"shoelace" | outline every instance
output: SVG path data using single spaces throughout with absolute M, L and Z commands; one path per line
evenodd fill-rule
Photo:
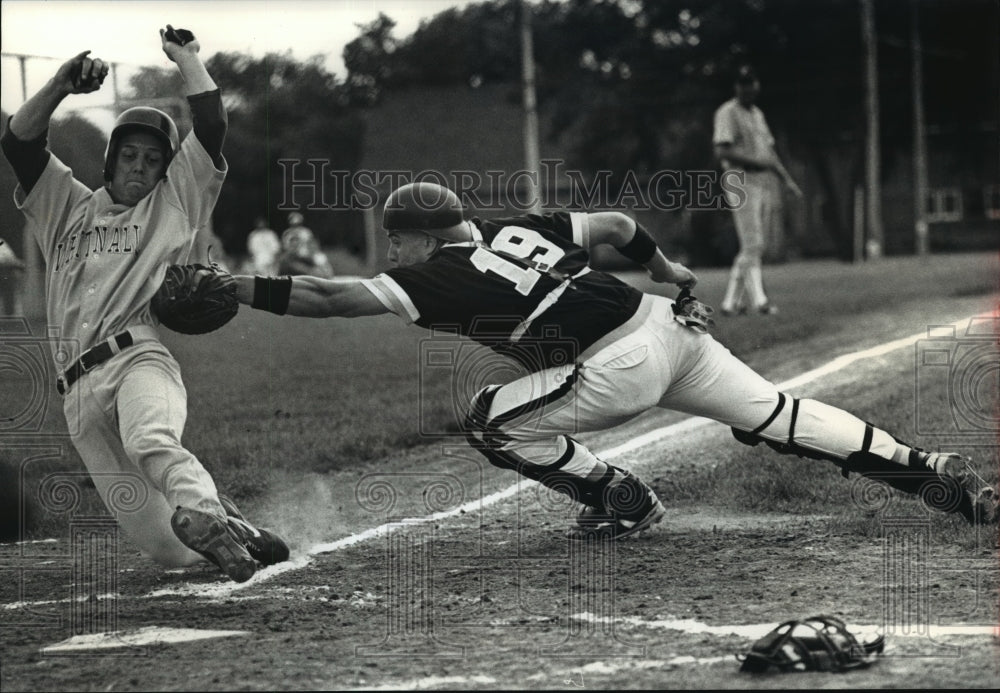
M 249 542 L 252 538 L 258 538 L 262 536 L 259 530 L 258 530 L 246 521 L 236 517 L 228 516 L 227 521 L 231 526 L 235 526 L 236 531 L 241 535 L 241 539 L 245 542 Z
M 974 479 L 981 487 L 989 487 L 987 483 L 972 467 L 966 458 L 954 453 L 930 452 L 925 463 L 940 476 L 954 479 L 960 482 L 964 481 L 968 478 Z

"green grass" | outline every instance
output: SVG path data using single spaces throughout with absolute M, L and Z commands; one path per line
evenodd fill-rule
M 218 333 L 193 338 L 167 332 L 164 340 L 180 361 L 189 397 L 185 443 L 213 474 L 219 487 L 245 502 L 311 473 L 339 481 L 368 470 L 389 470 L 402 458 L 429 455 L 443 434 L 455 432 L 469 395 L 491 378 L 500 382 L 512 376 L 487 351 L 468 347 L 463 357 L 483 363 L 482 373 L 466 373 L 454 395 L 448 373 L 421 368 L 421 344 L 432 336 L 393 317 L 315 320 L 281 317 L 246 309 Z M 829 360 L 844 350 L 918 332 L 924 327 L 996 304 L 997 259 L 988 254 L 889 259 L 857 266 L 824 261 L 771 267 L 765 269 L 766 284 L 781 313 L 767 318 L 720 319 L 714 334 L 736 354 L 776 381 Z M 814 474 L 801 474 L 803 461 L 758 448 L 746 448 L 733 441 L 733 453 L 712 471 L 694 471 L 671 478 L 669 483 L 675 502 L 722 503 L 749 510 L 821 513 L 838 512 L 848 500 L 848 486 L 833 465 L 820 463 Z M 861 383 L 851 401 L 834 402 L 906 439 L 913 435 L 912 409 L 898 400 L 911 384 L 867 390 Z M 726 280 L 725 270 L 703 271 L 696 295 L 717 304 Z M 78 458 L 64 439 L 65 455 L 54 465 L 81 470 Z M 672 295 L 666 288 L 635 274 L 627 278 L 641 288 Z M 983 474 L 996 479 L 995 448 L 983 460 Z M 9 469 L 18 462 L 14 453 L 0 449 L 0 462 Z M 33 534 L 53 528 L 34 513 Z M 96 494 L 85 489 L 85 508 L 94 509 Z M 865 518 L 844 520 L 862 530 Z

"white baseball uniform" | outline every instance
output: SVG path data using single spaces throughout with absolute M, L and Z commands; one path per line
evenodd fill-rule
M 247 248 L 250 254 L 253 273 L 265 276 L 271 276 L 278 274 L 278 260 L 282 247 L 281 242 L 276 232 L 268 228 L 255 228 L 249 235 L 247 241 Z
M 208 223 L 226 174 L 225 160 L 217 167 L 193 131 L 186 137 L 153 190 L 134 207 L 113 203 L 106 187 L 93 192 L 73 177 L 72 171 L 53 155 L 28 194 L 18 185 L 14 200 L 27 219 L 27 227 L 38 241 L 46 261 L 47 321 L 60 330 L 70 363 L 91 348 L 127 331 L 135 344 L 121 350 L 114 339 L 110 343 L 114 356 L 79 378 L 68 393 L 80 407 L 65 406 L 66 417 L 80 416 L 71 422 L 72 439 L 101 496 L 127 535 L 154 560 L 168 566 L 188 565 L 205 559 L 182 544 L 171 529 L 171 514 L 180 505 L 225 517 L 213 480 L 195 456 L 180 444 L 186 418 L 186 394 L 177 362 L 157 338 L 157 321 L 148 308 L 169 264 L 186 262 L 198 231 Z M 149 498 L 137 510 L 123 510 L 114 495 L 138 478 L 145 482 L 133 491 Z
M 776 215 L 780 207 L 780 192 L 775 172 L 768 170 L 750 170 L 723 160 L 723 168 L 728 171 L 738 171 L 744 175 L 744 200 L 730 189 L 725 190 L 727 204 L 732 210 L 733 218 L 740 244 L 740 249 L 733 263 L 725 296 L 720 306 L 727 310 L 732 310 L 740 305 L 745 290 L 752 309 L 766 305 L 768 301 L 762 282 L 762 260 L 768 228 L 777 221 Z M 744 107 L 735 97 L 721 105 L 714 115 L 713 145 L 730 144 L 736 152 L 753 157 L 765 157 L 773 149 L 774 139 L 761 110 L 756 106 Z

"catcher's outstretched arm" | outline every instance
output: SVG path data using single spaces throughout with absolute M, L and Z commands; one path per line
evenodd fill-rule
M 267 278 L 242 275 L 236 276 L 238 301 L 243 304 L 277 313 L 308 317 L 357 317 L 383 314 L 390 311 L 358 280 L 331 280 L 308 276 L 296 276 L 292 278 Z
M 673 283 L 682 287 L 691 288 L 697 283 L 697 276 L 682 264 L 670 261 L 659 249 L 650 234 L 637 222 L 629 216 L 619 212 L 597 212 L 588 215 L 589 233 L 591 245 L 606 243 L 615 247 L 620 253 L 644 266 L 654 281 L 664 283 Z

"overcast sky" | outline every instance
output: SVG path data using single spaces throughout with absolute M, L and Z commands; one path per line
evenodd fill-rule
M 469 0 L 226 0 L 203 1 L 115 0 L 4 0 L 0 5 L 2 52 L 65 59 L 89 48 L 93 56 L 120 63 L 119 86 L 127 84 L 129 70 L 138 65 L 171 66 L 160 48 L 158 29 L 168 24 L 191 29 L 198 36 L 205 58 L 218 51 L 240 51 L 254 55 L 291 50 L 295 58 L 304 59 L 317 54 L 327 55 L 327 69 L 343 77 L 341 54 L 344 45 L 358 35 L 357 25 L 372 22 L 382 11 L 397 22 L 395 36 L 404 37 L 417 28 L 420 22 L 449 7 L 466 5 Z M 9 114 L 23 102 L 19 60 L 5 55 L 2 60 L 2 91 L 0 105 Z M 83 108 L 87 115 L 104 127 L 110 127 L 111 117 L 102 113 L 104 105 L 110 103 L 110 88 L 96 93 L 67 100 L 57 115 L 71 108 Z M 27 60 L 27 94 L 35 93 L 51 75 L 60 62 L 44 60 Z

